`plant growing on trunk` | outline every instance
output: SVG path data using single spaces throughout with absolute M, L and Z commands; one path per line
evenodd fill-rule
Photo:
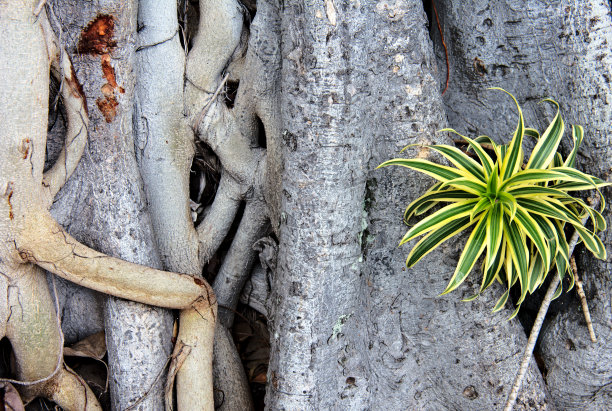
M 401 240 L 400 246 L 419 236 L 426 235 L 412 248 L 405 265 L 411 267 L 432 250 L 450 238 L 474 226 L 444 294 L 456 289 L 467 277 L 481 255 L 485 253 L 482 269 L 483 276 L 479 292 L 468 300 L 475 298 L 496 280 L 507 285 L 507 290 L 498 301 L 493 310 L 498 311 L 506 304 L 511 286 L 519 282 L 521 293 L 512 317 L 516 315 L 527 293 L 533 293 L 544 281 L 549 271 L 556 266 L 560 278 L 569 273 L 573 286 L 573 274 L 569 267 L 569 248 L 564 229 L 567 224 L 572 225 L 590 252 L 599 259 L 606 259 L 606 250 L 596 233 L 606 229 L 605 221 L 600 213 L 569 192 L 597 189 L 609 184 L 596 177 L 580 172 L 574 168 L 576 155 L 584 135 L 582 126 L 572 126 L 573 150 L 564 160 L 557 150 L 565 129 L 557 102 L 549 99 L 545 100 L 557 106 L 556 116 L 542 135 L 534 129 L 525 127 L 521 109 L 513 95 L 508 93 L 516 104 L 519 116 L 518 124 L 510 144 L 500 145 L 484 135 L 473 140 L 450 129 L 442 130 L 459 134 L 469 147 L 465 152 L 449 145 L 431 145 L 425 146 L 443 155 L 454 167 L 440 165 L 424 159 L 392 159 L 378 166 L 398 165 L 416 170 L 435 178 L 438 182 L 423 195 L 412 202 L 405 211 L 404 219 L 407 223 L 414 216 L 419 216 L 439 204 L 445 204 L 442 208 L 415 224 Z M 534 138 L 537 142 L 526 164 L 523 143 L 525 135 Z M 588 214 L 594 222 L 592 231 L 584 226 L 580 219 Z M 559 285 L 556 296 L 562 291 Z

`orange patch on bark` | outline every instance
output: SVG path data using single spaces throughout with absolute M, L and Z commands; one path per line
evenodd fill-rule
M 13 195 L 13 190 L 9 190 L 11 191 L 8 193 L 7 201 L 9 208 L 9 219 L 12 220 L 14 219 L 13 209 L 12 206 L 11 199 Z
M 83 106 L 86 114 L 88 115 L 88 110 L 86 97 L 83 90 L 82 86 L 78 80 L 76 73 L 72 64 L 71 63 L 70 70 L 71 68 L 70 76 L 65 76 L 65 80 L 67 81 L 70 86 L 72 93 L 74 97 L 79 98 L 79 97 L 83 99 Z
M 113 39 L 114 31 L 114 20 L 112 16 L 104 14 L 98 16 L 88 24 L 88 26 L 82 31 L 80 40 L 78 46 L 79 53 L 88 54 L 97 54 L 99 55 L 108 53 L 116 47 L 116 43 Z
M 101 57 L 101 62 L 102 70 L 103 74 L 109 85 L 115 88 L 118 86 L 116 82 L 115 73 L 114 69 L 111 64 L 110 55 L 108 54 L 103 54 Z
M 114 95 L 110 95 L 112 96 L 97 99 L 96 103 L 98 107 L 103 115 L 107 123 L 111 123 L 116 115 L 117 111 L 118 103 Z

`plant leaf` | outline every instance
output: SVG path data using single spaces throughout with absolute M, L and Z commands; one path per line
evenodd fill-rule
M 404 220 L 407 221 L 413 216 L 420 207 L 429 203 L 433 203 L 433 205 L 438 202 L 456 202 L 472 198 L 476 198 L 476 196 L 461 190 L 443 190 L 439 191 L 429 192 L 418 198 L 411 203 L 406 210 L 404 216 Z
M 458 263 L 457 267 L 445 291 L 441 295 L 447 294 L 458 287 L 465 279 L 472 269 L 476 261 L 481 254 L 485 246 L 486 232 L 486 213 L 480 219 L 469 237 Z
M 509 221 L 506 215 L 504 215 L 504 233 L 508 243 L 508 250 L 514 265 L 517 271 L 518 277 L 521 287 L 521 296 L 518 303 L 522 302 L 528 289 L 528 267 L 529 261 L 528 256 L 528 252 L 523 235 L 517 224 L 513 221 Z M 517 216 L 519 211 L 517 209 Z
M 474 223 L 469 217 L 463 217 L 451 221 L 437 230 L 431 232 L 420 240 L 414 247 L 409 254 L 406 261 L 406 266 L 409 268 L 413 266 L 422 258 L 441 244 L 448 239 L 461 232 Z
M 582 143 L 584 136 L 584 129 L 580 126 L 572 125 L 572 139 L 574 144 L 573 148 L 563 165 L 567 167 L 574 167 L 577 153 L 579 148 Z
M 443 182 L 462 177 L 464 176 L 458 172 L 458 170 L 453 168 L 436 164 L 427 160 L 417 159 L 405 159 L 399 158 L 386 161 L 377 167 L 378 168 L 394 165 L 406 167 L 423 173 Z
M 460 178 L 454 179 L 443 183 L 442 188 L 449 186 L 460 189 L 477 196 L 483 195 L 486 191 L 486 187 L 483 182 L 475 178 L 465 178 Z
M 466 201 L 457 203 L 453 203 L 444 207 L 433 214 L 422 220 L 409 230 L 399 244 L 401 245 L 416 237 L 443 226 L 460 217 L 468 216 L 476 200 L 468 200 Z
M 529 236 L 531 240 L 535 245 L 539 253 L 542 257 L 544 261 L 549 262 L 552 260 L 549 247 L 546 238 L 546 234 L 540 228 L 539 224 L 527 213 L 525 209 L 519 206 L 516 213 L 516 220 L 525 233 Z
M 501 176 L 502 180 L 506 180 L 516 173 L 522 165 L 523 161 L 523 153 L 522 146 L 525 127 L 522 111 L 516 99 L 512 94 L 501 88 L 493 87 L 492 89 L 503 91 L 511 97 L 517 108 L 519 116 L 518 124 L 513 137 L 503 159 L 501 166 Z
M 485 179 L 490 175 L 492 171 L 494 166 L 494 162 L 479 143 L 465 136 L 460 134 L 453 129 L 443 129 L 439 131 L 445 131 L 454 133 L 458 135 L 462 138 L 468 143 L 470 148 L 474 151 L 479 158 L 485 173 Z
M 480 292 L 482 292 L 490 286 L 498 275 L 499 272 L 503 266 L 505 260 L 506 254 L 506 243 L 504 240 L 501 245 L 501 251 L 498 250 L 494 255 L 493 261 L 489 268 L 482 271 L 486 273 L 485 274 L 481 285 Z
M 458 168 L 474 176 L 483 182 L 485 181 L 483 167 L 460 150 L 454 147 L 446 145 L 434 145 L 428 147 L 440 153 Z
M 479 200 L 476 204 L 472 210 L 470 214 L 470 219 L 472 220 L 481 212 L 490 208 L 492 204 L 490 199 L 486 197 L 484 197 Z
M 559 144 L 564 132 L 564 123 L 560 115 L 558 103 L 550 99 L 545 100 L 554 104 L 557 106 L 557 112 L 553 120 L 536 145 L 533 150 L 530 158 L 526 166 L 526 169 L 545 169 L 552 161 L 557 151 Z
M 499 203 L 495 203 L 488 214 L 486 223 L 487 227 L 487 238 L 486 243 L 487 249 L 485 270 L 488 270 L 494 263 L 495 257 L 494 259 L 495 254 L 499 253 L 499 250 L 503 235 L 503 206 Z
M 505 305 L 508 299 L 509 295 L 509 290 L 507 290 L 501 297 L 497 302 L 494 307 L 492 311 L 493 312 L 497 312 L 501 310 Z

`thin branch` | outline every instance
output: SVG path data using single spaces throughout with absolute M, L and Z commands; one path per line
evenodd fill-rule
M 544 320 L 550 304 L 557 289 L 560 285 L 560 275 L 554 275 L 543 300 L 532 328 L 528 341 L 523 353 L 520 366 L 505 406 L 504 411 L 512 411 L 520 389 L 528 368 L 529 363 Z M 577 231 L 575 231 L 569 242 L 569 255 L 571 256 L 578 241 L 579 236 Z M 591 207 L 597 207 L 599 201 L 599 197 L 592 202 Z M 588 221 L 589 214 L 581 221 L 583 225 Z
M 570 264 L 571 268 L 574 273 L 576 289 L 580 299 L 583 312 L 589 333 L 592 342 L 596 343 L 597 341 L 592 322 L 588 305 L 586 296 L 583 288 L 583 284 L 579 276 L 574 256 L 572 256 L 570 260 Z
M 193 129 L 197 132 L 199 125 L 211 106 L 214 101 L 221 91 L 225 84 L 230 74 L 226 74 L 221 82 L 212 96 L 201 111 L 195 121 L 193 125 Z
M 450 68 L 447 47 L 444 38 L 443 31 L 442 31 L 438 13 L 435 2 L 435 0 L 431 0 L 431 2 L 435 16 L 438 29 L 441 39 L 445 54 L 446 68 L 446 80 L 445 87 L 442 93 L 444 95 L 448 88 L 449 84 L 450 72 Z

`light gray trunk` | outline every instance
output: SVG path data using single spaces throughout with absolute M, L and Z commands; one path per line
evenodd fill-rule
M 539 2 L 518 0 L 497 2 L 448 0 L 444 2 L 440 12 L 449 49 L 451 72 L 450 87 L 444 98 L 450 125 L 469 135 L 487 134 L 497 139 L 508 141 L 515 126 L 516 114 L 510 101 L 502 93 L 486 91 L 486 87 L 495 86 L 502 87 L 513 93 L 523 105 L 527 124 L 542 131 L 554 115 L 554 108 L 547 104 L 537 104 L 542 98 L 551 97 L 559 102 L 566 125 L 577 124 L 585 127 L 585 138 L 576 162 L 578 169 L 608 180 L 611 171 L 612 77 L 612 22 L 609 2 L 604 0 Z M 610 299 L 612 235 L 609 228 L 601 236 L 608 253 L 608 261 L 596 260 L 581 247 L 577 253 L 578 271 L 583 278 L 598 343 L 591 343 L 575 290 L 560 298 L 567 303 L 553 308 L 541 336 L 540 351 L 545 363 L 545 379 L 554 402 L 559 409 L 604 409 L 609 407 L 612 393 L 612 311 Z M 606 201 L 605 217 L 610 228 L 612 221 L 610 210 L 610 187 L 603 190 Z M 562 144 L 567 154 L 571 146 L 571 139 L 565 138 Z M 438 46 L 440 66 L 444 65 L 442 51 Z M 510 370 L 513 374 L 518 367 L 517 363 Z
M 134 61 L 137 6 L 135 2 L 113 1 L 90 2 L 54 2 L 52 7 L 59 24 L 66 30 L 60 33 L 60 39 L 70 54 L 87 97 L 90 121 L 88 146 L 80 164 L 69 182 L 58 196 L 53 209 L 55 216 L 73 236 L 89 246 L 113 256 L 157 268 L 161 266 L 154 239 L 142 189 L 142 183 L 134 155 L 134 144 L 132 130 L 132 112 L 134 93 Z M 136 409 L 147 410 L 163 410 L 162 379 L 158 380 L 158 387 L 152 387 L 156 377 L 162 370 L 171 349 L 172 317 L 170 311 L 108 297 L 103 305 L 109 361 L 110 383 L 113 409 L 124 409 L 147 393 L 147 397 Z M 78 44 L 91 21 L 106 14 L 114 21 L 114 34 L 108 49 L 92 53 L 78 49 Z
M 445 125 L 445 114 L 435 77 L 439 76 L 426 28 L 422 2 L 327 2 L 318 5 L 286 4 L 282 14 L 283 66 L 284 173 L 278 268 L 272 291 L 272 345 L 267 404 L 270 409 L 498 409 L 507 397 L 526 337 L 518 321 L 507 321 L 509 309 L 493 316 L 490 311 L 500 293 L 495 289 L 470 304 L 459 301 L 475 293 L 478 280 L 447 296 L 439 297 L 454 269 L 463 242 L 453 242 L 434 252 L 410 271 L 404 268 L 408 248 L 396 249 L 405 229 L 400 219 L 407 204 L 427 189 L 431 181 L 417 174 L 396 169 L 373 170 L 379 163 L 396 156 L 406 144 L 449 141 L 435 131 Z M 542 378 L 532 365 L 519 404 L 521 408 L 548 408 Z

